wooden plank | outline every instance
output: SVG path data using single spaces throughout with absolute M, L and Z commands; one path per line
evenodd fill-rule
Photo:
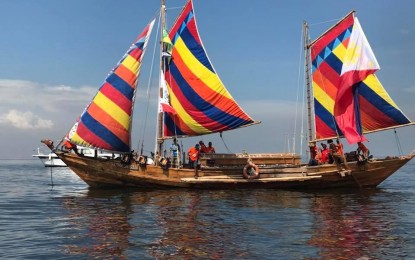
M 213 183 L 217 182 L 224 183 L 247 182 L 258 182 L 262 183 L 277 182 L 301 181 L 304 181 L 316 179 L 319 179 L 323 176 L 316 176 L 294 177 L 284 177 L 276 178 L 250 179 L 236 178 L 232 178 L 228 176 L 220 176 L 220 178 L 217 177 L 213 179 L 211 175 L 209 178 L 204 177 L 194 178 L 181 178 L 182 183 L 183 182 L 194 183 Z

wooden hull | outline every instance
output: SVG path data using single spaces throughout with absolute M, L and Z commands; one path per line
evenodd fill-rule
M 242 174 L 243 168 L 235 166 L 225 167 L 204 167 L 198 171 L 200 177 L 194 178 L 195 173 L 193 169 L 176 169 L 172 168 L 166 169 L 152 165 L 139 165 L 138 163 L 126 164 L 118 160 L 85 157 L 70 153 L 56 152 L 59 157 L 84 181 L 91 187 L 115 187 L 124 186 L 148 189 L 157 188 L 179 188 L 212 189 L 259 188 L 288 189 L 313 189 L 336 188 L 356 188 L 375 187 L 386 179 L 413 158 L 413 155 L 403 157 L 371 161 L 359 163 L 355 162 L 348 163 L 349 170 L 345 170 L 342 166 L 328 164 L 317 166 L 293 165 L 276 165 L 259 167 L 260 179 L 243 179 Z

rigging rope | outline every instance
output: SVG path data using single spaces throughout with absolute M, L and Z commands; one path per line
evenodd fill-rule
M 229 153 L 233 153 L 228 147 L 225 142 L 222 135 L 222 132 L 220 132 L 220 137 L 226 149 Z
M 401 157 L 403 154 L 402 148 L 400 142 L 399 138 L 397 134 L 396 129 L 394 129 L 396 143 L 397 143 L 398 152 Z
M 336 22 L 342 19 L 342 17 L 339 18 L 330 20 L 316 23 L 312 24 L 309 24 L 309 26 L 313 26 L 327 23 L 331 23 Z
M 53 190 L 54 183 L 53 182 L 53 173 L 52 175 L 53 167 L 53 160 L 51 157 L 50 161 L 51 159 L 52 164 L 50 168 L 52 168 L 50 170 L 50 174 L 51 184 L 50 184 Z
M 143 152 L 144 142 L 144 138 L 146 130 L 147 123 L 149 111 L 149 104 L 151 89 L 152 78 L 151 76 L 153 73 L 154 64 L 155 58 L 156 49 L 157 41 L 157 37 L 156 35 L 155 39 L 154 44 L 153 53 L 150 71 L 150 75 L 148 82 L 146 96 L 147 101 L 146 104 L 146 110 L 144 122 L 143 126 L 141 146 L 141 156 Z M 156 34 L 157 35 L 158 35 L 160 26 L 160 17 L 159 17 L 157 26 L 157 30 Z
M 298 69 L 297 88 L 296 106 L 295 111 L 294 129 L 293 136 L 292 153 L 295 153 L 295 151 L 296 136 L 297 128 L 298 112 L 299 100 L 300 87 L 301 75 L 301 67 L 302 54 L 303 54 L 302 50 L 301 50 L 303 46 L 302 42 L 303 42 L 302 38 L 303 34 L 303 30 L 302 33 L 300 35 L 300 45 Z M 301 144 L 301 148 L 302 150 L 302 146 Z

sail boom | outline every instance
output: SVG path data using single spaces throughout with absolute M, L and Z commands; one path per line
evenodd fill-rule
M 206 134 L 190 135 L 180 135 L 168 136 L 164 136 L 158 139 L 161 140 L 166 140 L 174 138 L 186 138 L 199 136 L 213 134 L 215 133 L 204 133 Z M 254 122 L 250 124 L 244 125 L 238 128 L 242 128 L 250 126 L 255 125 L 262 123 L 261 121 L 254 121 Z M 235 130 L 237 129 L 232 129 Z
M 391 130 L 393 129 L 405 127 L 413 125 L 415 125 L 415 122 L 411 122 L 403 125 L 398 125 L 384 128 L 380 129 L 373 130 L 367 131 L 363 131 L 364 134 L 369 134 L 378 132 Z M 329 139 L 344 138 L 343 134 L 338 136 L 334 136 L 321 138 L 317 138 L 309 141 L 310 142 L 317 142 L 329 140 Z
M 405 127 L 412 125 L 415 125 L 415 122 L 411 122 L 406 124 L 393 126 L 379 129 L 367 131 L 363 131 L 364 134 L 368 134 L 377 132 L 389 130 L 398 128 Z

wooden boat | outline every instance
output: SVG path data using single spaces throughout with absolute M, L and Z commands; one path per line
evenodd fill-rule
M 107 77 L 99 91 L 57 148 L 50 146 L 59 157 L 84 181 L 92 187 L 132 186 L 140 188 L 186 188 L 205 189 L 262 188 L 316 189 L 344 187 L 356 188 L 375 187 L 412 159 L 414 154 L 381 159 L 349 157 L 336 164 L 303 165 L 299 155 L 287 153 L 275 154 L 198 154 L 200 167 L 188 168 L 182 163 L 173 167 L 162 154 L 166 138 L 183 138 L 221 132 L 258 124 L 235 101 L 223 85 L 206 54 L 197 29 L 192 0 L 188 1 L 168 34 L 164 26 L 165 5 L 163 0 L 160 13 L 162 29 L 161 39 L 161 73 L 159 107 L 155 157 L 131 153 L 131 122 L 134 99 L 141 63 L 154 22 L 150 22 L 141 34 Z M 413 124 L 390 98 L 374 74 L 379 67 L 354 13 L 351 13 L 312 43 L 308 38 L 308 27 L 305 23 L 306 73 L 308 91 L 309 131 L 308 142 L 312 144 L 334 138 L 345 138 L 351 143 L 364 141 L 366 133 Z M 64 143 L 124 154 L 124 158 L 120 160 L 108 158 L 86 157 L 64 148 Z M 154 163 L 149 163 L 148 157 L 154 158 Z M 356 55 L 355 49 L 363 51 Z

